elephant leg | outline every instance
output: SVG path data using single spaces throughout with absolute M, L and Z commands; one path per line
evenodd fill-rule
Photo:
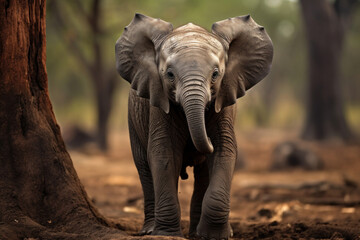
M 209 183 L 209 173 L 207 164 L 206 160 L 202 163 L 194 166 L 194 188 L 192 197 L 191 201 L 190 212 L 190 223 L 189 234 L 190 238 L 195 237 L 196 233 L 196 229 L 200 220 L 202 204 L 203 198 Z
M 197 228 L 197 235 L 204 237 L 207 239 L 228 239 L 231 235 L 231 228 L 228 221 L 230 209 L 230 188 L 235 162 L 235 158 L 223 159 L 218 158 L 213 160 L 212 168 L 209 185 L 206 191 L 203 201 L 200 221 Z
M 172 164 L 173 159 L 162 159 L 159 156 L 158 158 L 150 160 L 150 167 L 151 167 L 154 184 L 155 198 L 155 227 L 152 235 L 178 236 L 182 236 L 180 224 L 180 208 L 177 195 L 178 177 L 174 177 L 175 173 L 173 162 Z
M 144 215 L 145 217 L 143 226 L 138 235 L 147 235 L 152 233 L 154 229 L 155 223 L 154 209 L 155 203 L 153 182 L 151 172 L 147 160 L 147 153 L 145 149 L 142 145 L 138 137 L 130 119 L 129 122 L 129 131 L 130 135 L 131 147 L 135 164 L 139 175 L 142 187 L 144 198 Z
M 217 128 L 212 130 L 215 134 L 212 139 L 214 144 L 214 153 L 208 157 L 209 175 L 209 185 L 204 196 L 200 221 L 197 228 L 197 234 L 201 237 L 208 239 L 228 239 L 231 235 L 231 228 L 228 221 L 229 220 L 230 204 L 230 191 L 232 178 L 234 170 L 237 153 L 237 148 L 235 134 L 234 132 L 232 118 L 225 117 L 217 120 Z
M 178 180 L 179 172 L 177 175 L 175 170 L 174 161 L 172 157 L 165 157 L 160 156 L 156 157 L 151 157 L 150 162 L 150 166 L 152 173 L 154 185 L 155 197 L 155 227 L 152 235 L 178 236 L 182 236 L 180 224 L 180 208 L 178 200 L 177 192 Z
M 182 162 L 182 156 L 178 157 L 173 153 L 171 136 L 169 135 L 169 131 L 166 127 L 157 125 L 151 125 L 148 150 L 148 157 L 153 179 L 155 196 L 155 227 L 152 235 L 178 236 L 182 236 L 180 224 L 180 208 L 177 195 L 178 183 Z

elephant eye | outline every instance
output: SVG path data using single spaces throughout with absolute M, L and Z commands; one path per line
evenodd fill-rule
M 170 81 L 174 81 L 175 77 L 175 76 L 171 69 L 168 69 L 166 73 L 167 77 Z
M 212 82 L 215 82 L 217 78 L 219 75 L 219 70 L 216 68 L 213 73 L 212 76 Z

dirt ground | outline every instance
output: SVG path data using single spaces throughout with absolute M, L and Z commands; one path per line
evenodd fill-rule
M 230 222 L 234 232 L 233 239 L 360 239 L 360 144 L 345 145 L 337 142 L 328 143 L 304 142 L 296 140 L 296 135 L 286 131 L 263 130 L 244 132 L 237 133 L 238 145 L 245 159 L 245 166 L 235 173 L 232 186 Z M 141 227 L 143 218 L 143 207 L 142 192 L 136 169 L 133 163 L 128 135 L 127 132 L 112 134 L 110 151 L 107 155 L 102 154 L 93 146 L 88 146 L 79 150 L 69 150 L 78 174 L 90 197 L 103 215 L 119 222 L 126 232 L 133 236 Z M 282 171 L 270 171 L 273 150 L 276 145 L 287 140 L 293 140 L 317 154 L 324 162 L 323 170 L 309 171 L 298 168 Z M 179 187 L 179 197 L 181 205 L 182 222 L 185 237 L 188 231 L 189 219 L 189 206 L 193 185 L 192 169 L 188 167 L 189 180 L 180 180 Z

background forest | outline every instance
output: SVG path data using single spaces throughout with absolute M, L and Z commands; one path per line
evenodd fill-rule
M 156 1 L 144 0 L 61 1 L 49 0 L 47 4 L 47 66 L 50 94 L 56 116 L 63 129 L 75 125 L 94 135 L 100 129 L 112 132 L 127 128 L 127 100 L 129 85 L 118 76 L 115 69 L 114 44 L 124 28 L 131 20 L 136 12 L 168 21 L 176 27 L 191 22 L 209 29 L 214 22 L 230 17 L 249 14 L 260 24 L 265 27 L 274 44 L 274 58 L 270 74 L 244 97 L 237 101 L 238 105 L 237 130 L 264 128 L 294 130 L 300 133 L 305 121 L 305 113 L 307 98 L 308 73 L 306 36 L 299 2 L 295 0 L 228 0 L 218 1 L 196 0 L 160 0 Z M 360 70 L 359 65 L 360 57 L 360 6 L 353 9 L 350 19 L 347 24 L 341 59 L 340 85 L 337 91 L 342 91 L 346 118 L 353 131 L 360 132 Z M 105 121 L 109 117 L 109 124 L 107 129 Z M 100 144 L 106 149 L 106 141 Z

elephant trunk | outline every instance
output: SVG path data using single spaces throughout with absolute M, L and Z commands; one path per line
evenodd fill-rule
M 206 133 L 205 118 L 205 109 L 207 101 L 207 96 L 206 89 L 202 85 L 201 81 L 192 80 L 184 84 L 186 85 L 183 89 L 181 99 L 181 103 L 183 107 L 186 117 L 189 129 L 190 134 L 194 145 L 199 152 L 204 153 L 212 153 L 214 149 L 212 144 Z

